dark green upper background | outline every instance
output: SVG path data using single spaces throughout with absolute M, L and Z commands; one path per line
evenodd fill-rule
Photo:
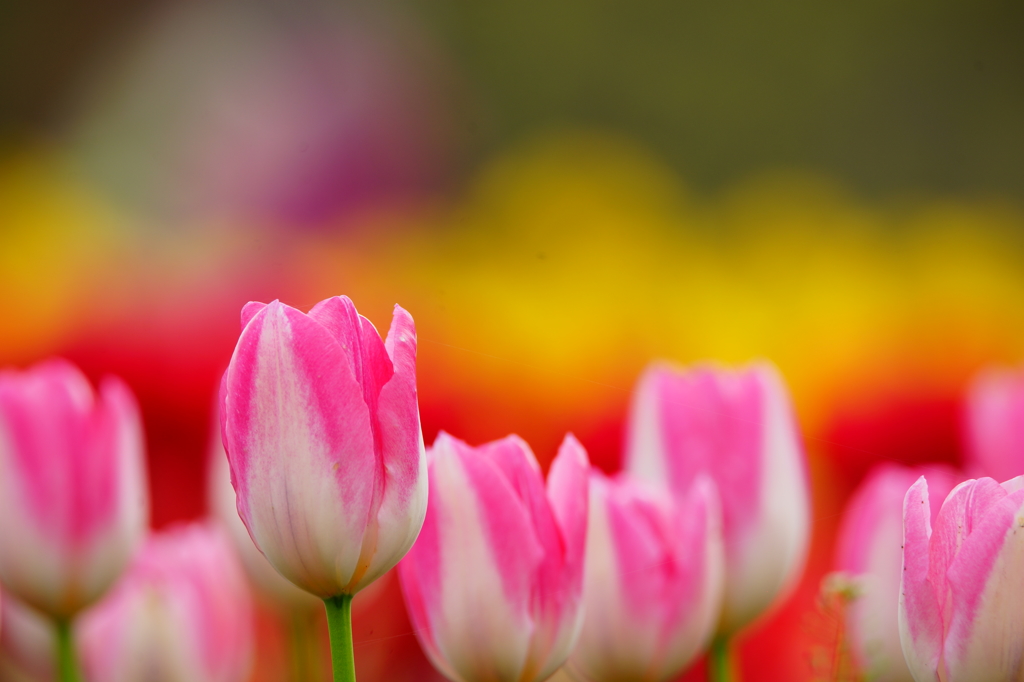
M 470 104 L 465 125 L 474 163 L 530 134 L 554 127 L 595 126 L 623 132 L 650 146 L 700 189 L 711 190 L 764 169 L 795 168 L 827 172 L 866 194 L 884 196 L 913 192 L 1024 197 L 1024 2 L 779 0 L 666 1 L 552 0 L 411 0 L 413 14 L 450 53 L 466 81 Z M 72 82 L 80 64 L 144 10 L 139 3 L 115 0 L 88 3 L 0 1 L 5 19 L 0 20 L 0 127 L 8 140 L 47 124 L 49 113 Z

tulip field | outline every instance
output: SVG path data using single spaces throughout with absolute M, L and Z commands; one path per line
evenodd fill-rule
M 0 27 L 0 682 L 1024 682 L 1024 127 L 1024 12 L 1008 3 L 667 2 L 259 0 L 14 3 Z

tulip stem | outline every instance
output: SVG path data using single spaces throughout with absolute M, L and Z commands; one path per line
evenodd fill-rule
M 61 619 L 56 622 L 57 645 L 57 666 L 59 682 L 79 682 L 80 678 L 78 672 L 74 647 L 72 626 L 69 619 Z
M 342 595 L 324 599 L 327 615 L 334 682 L 355 682 L 356 678 L 355 674 L 351 619 L 351 609 L 352 595 Z
M 734 667 L 731 639 L 727 636 L 716 636 L 711 645 L 708 660 L 708 676 L 709 682 L 739 682 L 739 677 Z

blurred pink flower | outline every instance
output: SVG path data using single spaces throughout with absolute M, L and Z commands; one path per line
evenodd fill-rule
M 593 469 L 590 478 L 589 522 L 584 577 L 585 618 L 580 638 L 568 665 L 574 677 L 595 682 L 617 682 L 621 680 L 656 682 L 675 678 L 704 648 L 717 627 L 724 583 L 724 564 L 718 498 L 713 483 L 705 476 L 698 477 L 687 496 L 678 503 L 661 491 L 652 490 L 624 476 L 610 479 Z
M 322 598 L 354 594 L 393 567 L 414 543 L 425 516 L 427 491 L 426 464 L 418 411 L 415 374 L 416 332 L 411 316 L 397 305 L 387 340 L 382 340 L 370 321 L 359 315 L 348 297 L 333 297 L 318 304 L 307 314 L 278 302 L 248 304 L 243 311 L 243 330 L 222 384 L 221 411 L 223 440 L 230 464 L 239 513 L 257 547 L 281 574 L 302 588 Z
M 872 470 L 847 504 L 839 529 L 835 567 L 851 581 L 855 596 L 847 611 L 848 640 L 859 667 L 874 682 L 911 682 L 913 678 L 905 663 L 899 637 L 898 610 L 903 553 L 903 505 L 908 489 L 922 475 L 937 499 L 943 499 L 963 476 L 951 468 L 940 466 L 909 468 L 886 462 Z M 934 505 L 931 515 L 933 521 L 938 512 L 938 505 Z
M 461 682 L 531 682 L 548 679 L 569 657 L 583 617 L 581 596 L 587 523 L 587 456 L 581 445 L 571 436 L 566 437 L 550 469 L 546 487 L 538 462 L 526 443 L 514 435 L 476 448 L 441 432 L 429 453 L 430 500 L 421 536 L 399 567 L 400 582 L 418 639 L 434 665 L 448 678 Z
M 253 645 L 253 619 L 251 599 L 244 573 L 224 533 L 213 527 L 193 523 L 152 536 L 135 558 L 128 572 L 112 593 L 82 617 L 78 630 L 79 648 L 86 680 L 93 682 L 134 682 L 157 679 L 167 682 L 241 682 L 247 679 L 251 664 Z
M 1024 473 L 1024 369 L 993 368 L 979 374 L 970 387 L 967 397 L 965 426 L 967 467 L 974 472 L 1000 480 L 1006 480 Z
M 146 485 L 142 428 L 136 403 L 129 389 L 115 377 L 104 380 L 97 396 L 79 370 L 64 361 L 47 361 L 25 372 L 0 371 L 0 580 L 10 594 L 54 618 L 69 618 L 100 597 L 119 576 L 145 531 L 148 520 L 148 491 Z
M 905 497 L 903 567 L 899 607 L 899 624 L 903 653 L 916 681 L 971 682 L 1021 679 L 1024 650 L 1024 536 L 1024 476 L 1000 484 L 990 478 L 965 481 L 954 488 L 942 504 L 932 527 L 932 503 L 938 504 L 938 495 L 932 498 L 924 476 L 915 482 Z
M 809 538 L 809 489 L 805 461 L 786 388 L 774 366 L 762 363 L 732 371 L 704 365 L 687 370 L 664 364 L 653 364 L 642 376 L 635 391 L 628 430 L 626 470 L 641 479 L 668 488 L 677 496 L 685 495 L 699 475 L 707 474 L 714 480 L 721 500 L 726 563 L 726 585 L 720 633 L 733 633 L 757 617 L 793 586 L 801 574 Z

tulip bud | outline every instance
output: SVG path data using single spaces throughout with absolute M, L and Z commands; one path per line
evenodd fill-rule
M 917 478 L 924 476 L 937 499 L 945 497 L 961 477 L 951 468 L 939 466 L 912 468 L 887 463 L 874 468 L 848 502 L 840 525 L 837 541 L 836 567 L 851 580 L 855 595 L 846 612 L 848 643 L 859 667 L 872 682 L 908 682 L 913 679 L 906 665 L 900 643 L 897 606 L 900 592 L 903 534 L 903 504 L 907 491 Z M 932 511 L 932 520 L 939 511 L 937 504 Z
M 1024 371 L 1005 368 L 990 369 L 978 375 L 968 392 L 965 424 L 967 469 L 1000 480 L 1006 480 L 1024 473 Z
M 415 373 L 416 337 L 413 319 L 396 305 L 391 330 L 383 342 L 369 320 L 359 315 L 348 297 L 336 297 L 320 302 L 307 314 L 276 301 L 269 304 L 249 303 L 243 310 L 243 329 L 222 384 L 221 407 L 222 431 L 240 516 L 259 550 L 284 577 L 305 590 L 322 598 L 353 594 L 383 575 L 409 550 L 419 531 L 426 508 L 426 466 L 418 412 Z
M 661 491 L 653 491 L 623 476 L 611 480 L 595 470 L 591 473 L 588 535 L 584 576 L 585 619 L 578 643 L 570 659 L 569 668 L 575 678 L 592 682 L 656 682 L 675 678 L 706 645 L 718 622 L 724 579 L 724 562 L 717 494 L 709 478 L 699 476 L 688 495 L 678 504 Z
M 785 387 L 776 370 L 769 364 L 754 364 L 736 372 L 703 365 L 687 371 L 656 363 L 643 374 L 634 396 L 628 432 L 626 470 L 639 478 L 666 487 L 677 496 L 685 495 L 699 475 L 706 474 L 715 482 L 721 502 L 726 565 L 726 585 L 720 633 L 727 636 L 750 622 L 793 586 L 800 575 L 806 555 L 809 531 L 809 491 L 803 453 Z
M 175 528 L 151 537 L 136 556 L 125 576 L 108 597 L 81 617 L 78 634 L 85 677 L 89 682 L 137 682 L 141 680 L 160 680 L 164 682 L 242 682 L 249 677 L 253 645 L 252 603 L 244 573 L 224 533 L 215 527 L 194 524 Z
M 421 536 L 399 567 L 400 582 L 418 639 L 436 668 L 451 680 L 462 682 L 532 682 L 546 679 L 566 661 L 577 636 L 582 615 L 581 596 L 587 523 L 588 465 L 585 451 L 573 437 L 567 436 L 551 466 L 546 487 L 537 461 L 526 443 L 513 436 L 475 448 L 441 432 L 429 452 L 429 504 Z
M 955 487 L 939 508 L 933 528 L 931 506 L 940 502 L 938 496 L 932 498 L 925 477 L 919 478 L 908 491 L 904 504 L 904 537 L 902 583 L 899 604 L 899 625 L 902 647 L 910 671 L 917 682 L 997 682 L 1023 679 L 1024 671 L 1024 517 L 1024 475 L 1001 484 L 989 478 L 966 481 Z
M 144 469 L 142 429 L 137 407 L 128 387 L 113 377 L 103 381 L 96 396 L 85 378 L 74 366 L 62 361 L 49 361 L 24 372 L 0 372 L 0 580 L 10 594 L 52 617 L 66 620 L 101 596 L 120 575 L 148 525 L 148 497 Z
M 310 611 L 322 608 L 320 601 L 281 576 L 255 546 L 237 511 L 236 495 L 230 481 L 230 468 L 223 448 L 219 426 L 211 440 L 208 467 L 207 496 L 209 509 L 216 522 L 225 530 L 253 586 L 260 596 L 284 611 L 299 610 Z

